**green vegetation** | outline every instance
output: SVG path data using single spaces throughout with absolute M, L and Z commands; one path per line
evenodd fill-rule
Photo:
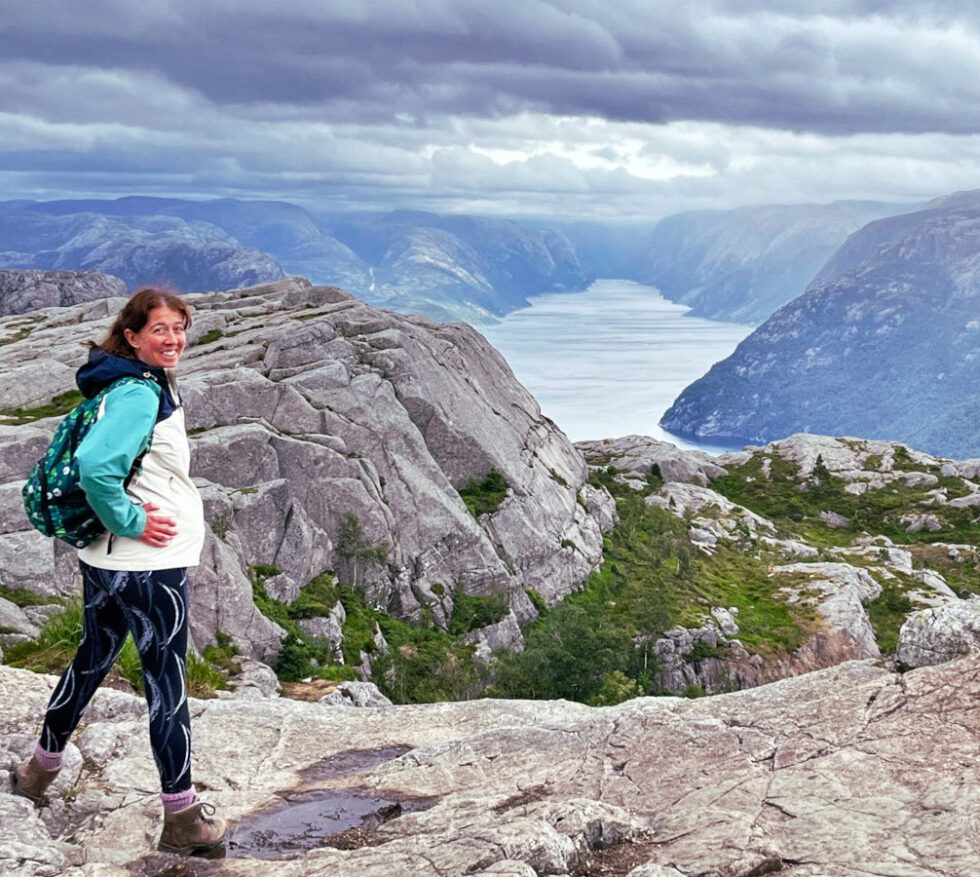
M 339 556 L 344 560 L 345 572 L 349 572 L 352 586 L 357 587 L 360 572 L 374 566 L 383 564 L 388 554 L 389 546 L 387 542 L 370 542 L 358 518 L 353 512 L 348 512 L 343 515 L 338 530 L 336 549 Z
M 84 398 L 78 390 L 70 390 L 52 397 L 51 402 L 44 405 L 32 408 L 22 408 L 0 409 L 0 417 L 7 418 L 14 425 L 21 425 L 45 418 L 57 416 L 64 416 L 77 406 Z
M 197 341 L 197 345 L 204 345 L 212 343 L 222 337 L 223 337 L 223 332 L 218 329 L 212 329 L 202 335 Z
M 220 514 L 216 514 L 210 523 L 211 529 L 217 537 L 223 541 L 226 541 L 229 528 L 229 523 L 226 517 Z
M 68 667 L 81 641 L 83 630 L 83 606 L 80 598 L 69 602 L 64 611 L 52 616 L 42 628 L 38 641 L 20 643 L 5 649 L 3 662 L 8 665 L 45 673 L 60 674 Z M 227 688 L 226 676 L 209 658 L 209 649 L 216 658 L 222 653 L 213 646 L 206 647 L 204 660 L 192 653 L 187 655 L 186 676 L 189 695 L 197 697 L 213 697 L 216 688 Z M 125 679 L 138 693 L 143 690 L 142 670 L 139 654 L 131 635 L 127 635 L 125 642 L 108 676 Z M 230 648 L 230 639 L 226 639 L 224 650 Z
M 763 655 L 777 655 L 801 646 L 816 622 L 810 609 L 785 603 L 768 575 L 768 558 L 761 552 L 748 553 L 722 544 L 710 558 L 693 547 L 687 537 L 688 523 L 665 510 L 645 504 L 645 497 L 659 485 L 662 475 L 656 471 L 649 473 L 646 491 L 635 491 L 618 483 L 613 466 L 594 471 L 593 482 L 609 489 L 616 499 L 620 522 L 604 540 L 604 566 L 590 577 L 584 588 L 546 611 L 538 595 L 528 594 L 540 611 L 539 617 L 525 629 L 525 651 L 498 655 L 489 690 L 497 696 L 572 699 L 599 705 L 638 695 L 661 693 L 655 683 L 657 663 L 650 643 L 674 625 L 695 626 L 702 624 L 707 605 L 737 607 L 741 642 Z M 724 651 L 698 645 L 687 658 L 691 661 L 724 656 Z
M 846 491 L 847 482 L 831 474 L 819 458 L 810 479 L 803 478 L 796 464 L 775 454 L 759 454 L 743 465 L 729 468 L 727 476 L 713 480 L 711 487 L 735 502 L 773 520 L 789 535 L 819 546 L 849 546 L 861 533 L 885 535 L 898 544 L 929 542 L 975 542 L 977 534 L 974 510 L 930 503 L 929 486 L 908 486 L 902 478 L 859 495 Z M 900 519 L 905 515 L 926 510 L 938 518 L 940 530 L 910 533 Z M 968 490 L 961 479 L 941 477 L 941 472 L 933 472 L 951 497 L 964 495 Z M 916 469 L 904 447 L 898 446 L 894 457 L 896 468 Z M 833 512 L 847 519 L 847 526 L 834 528 L 821 519 L 820 512 Z M 770 478 L 766 477 L 762 467 L 768 459 Z
M 504 595 L 470 595 L 458 590 L 454 594 L 454 611 L 449 627 L 449 632 L 455 635 L 461 635 L 499 622 L 509 613 L 509 603 Z
M 294 682 L 308 678 L 355 679 L 354 667 L 360 665 L 363 651 L 372 657 L 372 678 L 382 691 L 396 703 L 425 702 L 466 698 L 481 693 L 481 668 L 473 660 L 475 646 L 464 642 L 454 633 L 441 629 L 429 620 L 424 626 L 413 626 L 371 606 L 358 590 L 339 583 L 328 572 L 320 575 L 305 586 L 296 600 L 288 604 L 270 598 L 264 586 L 264 578 L 271 570 L 252 567 L 253 589 L 257 608 L 287 630 L 275 669 L 282 682 Z M 312 642 L 296 625 L 297 619 L 328 615 L 338 599 L 344 607 L 346 618 L 343 628 L 343 666 L 337 663 L 331 647 Z M 465 610 L 455 627 L 461 631 L 485 619 L 497 617 L 508 610 L 494 597 L 463 597 Z M 380 632 L 388 646 L 388 650 L 380 651 L 375 642 L 376 630 Z
M 4 338 L 0 338 L 0 346 L 4 346 L 15 343 L 28 337 L 36 326 L 43 321 L 44 317 L 39 317 L 35 315 L 27 316 L 26 321 L 9 322 L 6 328 L 13 330 L 13 334 Z
M 893 654 L 897 649 L 900 628 L 905 621 L 908 613 L 915 607 L 898 584 L 890 581 L 884 585 L 881 595 L 867 606 L 867 613 L 875 633 L 877 643 L 882 654 Z
M 776 455 L 757 454 L 742 466 L 729 467 L 727 476 L 715 480 L 711 486 L 732 500 L 774 521 L 786 537 L 803 540 L 820 547 L 852 547 L 859 535 L 882 535 L 913 553 L 915 565 L 938 570 L 960 597 L 980 593 L 980 564 L 975 556 L 952 560 L 947 549 L 930 543 L 977 544 L 978 532 L 975 508 L 958 508 L 935 502 L 929 492 L 942 487 L 951 499 L 972 492 L 962 479 L 943 475 L 940 465 L 924 466 L 914 462 L 906 447 L 897 446 L 893 456 L 894 469 L 900 472 L 925 472 L 939 483 L 910 486 L 903 476 L 857 495 L 846 490 L 847 482 L 829 472 L 819 457 L 809 478 L 804 481 L 797 465 Z M 897 648 L 898 632 L 908 613 L 915 608 L 905 593 L 918 584 L 901 576 L 883 582 L 882 594 L 867 607 L 881 652 L 891 654 Z M 908 515 L 928 513 L 938 521 L 939 529 L 909 532 L 902 518 Z M 878 566 L 884 558 L 847 553 L 827 558 L 862 566 Z M 833 512 L 847 519 L 846 526 L 832 527 L 820 517 L 821 512 Z M 867 471 L 879 472 L 884 458 L 868 457 L 864 464 Z M 739 636 L 751 648 L 752 638 Z M 768 459 L 769 479 L 762 470 Z
M 467 508 L 474 517 L 478 518 L 484 514 L 494 514 L 506 497 L 509 486 L 502 473 L 494 467 L 489 472 L 482 481 L 477 482 L 475 478 L 470 478 L 465 486 L 459 492 Z
M 13 588 L 0 584 L 0 597 L 4 598 L 22 608 L 27 606 L 51 604 L 56 605 L 63 605 L 64 601 L 56 597 L 43 597 L 29 590 L 21 588 Z

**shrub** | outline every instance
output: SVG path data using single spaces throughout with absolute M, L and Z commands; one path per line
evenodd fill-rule
M 470 478 L 465 486 L 459 492 L 467 508 L 475 519 L 484 514 L 491 515 L 497 511 L 507 494 L 509 486 L 503 474 L 495 468 L 491 468 L 489 472 L 482 481 L 477 482 L 475 478 Z
M 509 603 L 505 597 L 497 594 L 485 595 L 472 595 L 464 593 L 460 588 L 454 594 L 454 609 L 449 628 L 450 634 L 459 635 L 497 623 L 507 616 L 509 609 Z

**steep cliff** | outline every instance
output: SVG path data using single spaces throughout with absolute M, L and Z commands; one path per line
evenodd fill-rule
M 966 457 L 980 453 L 980 378 L 977 264 L 976 254 L 980 243 L 980 193 L 966 193 L 956 198 L 940 200 L 919 212 L 874 222 L 853 235 L 804 294 L 782 308 L 741 344 L 734 353 L 685 390 L 660 422 L 666 429 L 683 434 L 765 441 L 799 431 L 898 440 L 935 453 Z
M 283 631 L 253 606 L 253 584 L 259 578 L 271 599 L 294 601 L 303 586 L 327 570 L 340 571 L 372 605 L 400 618 L 448 624 L 463 594 L 499 599 L 519 644 L 516 622 L 536 614 L 526 592 L 532 590 L 550 604 L 577 587 L 602 560 L 602 528 L 612 526 L 612 499 L 586 482 L 587 466 L 559 429 L 546 419 L 500 357 L 477 332 L 465 326 L 445 326 L 377 310 L 338 290 L 291 278 L 273 285 L 191 297 L 195 318 L 181 381 L 192 434 L 193 469 L 204 495 L 210 529 L 203 560 L 195 575 L 192 634 L 198 648 L 215 640 L 218 630 L 233 635 L 244 653 L 269 656 L 277 650 Z M 71 387 L 73 370 L 85 356 L 80 341 L 100 337 L 122 300 L 108 299 L 70 308 L 44 310 L 0 322 L 0 468 L 0 578 L 5 586 L 55 595 L 71 595 L 75 581 L 71 554 L 31 530 L 20 509 L 19 486 L 55 425 L 50 403 Z M 459 491 L 483 482 L 494 471 L 502 490 L 476 518 Z

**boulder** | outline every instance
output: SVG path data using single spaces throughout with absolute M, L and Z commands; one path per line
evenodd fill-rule
M 919 611 L 910 615 L 900 630 L 897 658 L 901 666 L 909 668 L 940 664 L 969 653 L 980 651 L 980 597 L 966 600 L 949 600 L 943 604 Z
M 576 442 L 576 446 L 585 457 L 590 466 L 601 468 L 613 465 L 624 476 L 640 482 L 645 481 L 653 466 L 657 466 L 664 481 L 700 484 L 705 487 L 713 478 L 724 476 L 727 471 L 712 457 L 705 452 L 682 450 L 670 443 L 639 435 L 630 435 L 620 438 Z

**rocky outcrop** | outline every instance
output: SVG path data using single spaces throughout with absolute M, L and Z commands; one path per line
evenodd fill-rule
M 770 205 L 723 211 L 695 211 L 668 216 L 658 223 L 650 241 L 643 280 L 658 287 L 666 298 L 688 305 L 697 316 L 747 323 L 760 323 L 786 303 L 803 292 L 823 265 L 848 236 L 872 220 L 898 212 L 894 205 L 866 202 L 841 202 L 825 205 Z
M 871 607 L 910 615 L 901 639 L 919 623 L 915 610 L 934 606 L 936 618 L 958 618 L 963 604 L 942 573 L 949 568 L 960 587 L 968 587 L 977 549 L 970 545 L 899 545 L 881 533 L 863 532 L 835 508 L 841 496 L 851 503 L 842 507 L 866 526 L 903 527 L 906 519 L 928 509 L 937 526 L 925 535 L 964 524 L 964 503 L 975 491 L 976 461 L 944 461 L 898 444 L 798 434 L 786 440 L 709 459 L 640 437 L 577 444 L 597 473 L 642 494 L 646 505 L 664 510 L 683 522 L 688 542 L 705 558 L 721 557 L 723 563 L 736 564 L 733 553 L 758 561 L 777 601 L 796 616 L 801 635 L 793 647 L 763 656 L 742 644 L 738 607 L 715 605 L 703 597 L 685 613 L 699 620 L 640 641 L 650 642 L 659 662 L 655 674 L 658 690 L 716 693 L 748 687 L 847 660 L 881 657 L 880 635 L 871 624 Z M 774 514 L 773 520 L 725 496 L 721 490 L 743 490 L 750 485 L 768 486 L 786 500 L 768 503 Z M 943 659 L 963 652 L 961 635 L 930 622 L 936 631 L 926 649 L 948 642 Z M 860 496 L 872 507 L 881 501 L 894 508 L 890 521 L 862 517 Z M 842 544 L 815 544 L 799 534 L 821 527 Z M 749 565 L 745 573 L 729 566 L 724 579 L 753 574 Z M 817 477 L 824 481 L 816 499 L 809 495 Z M 658 486 L 659 476 L 681 478 Z M 909 495 L 904 503 L 895 501 L 901 490 Z M 792 508 L 797 496 L 809 505 Z
M 213 640 L 217 629 L 232 634 L 248 657 L 264 657 L 276 649 L 282 631 L 254 608 L 249 569 L 261 568 L 271 597 L 292 601 L 303 585 L 326 570 L 337 570 L 376 606 L 402 618 L 416 619 L 427 609 L 439 623 L 447 623 L 454 591 L 505 596 L 520 622 L 535 615 L 525 591 L 533 589 L 551 604 L 579 586 L 602 559 L 602 526 L 610 526 L 615 514 L 609 494 L 586 483 L 586 463 L 557 427 L 541 416 L 538 406 L 483 337 L 467 326 L 444 326 L 375 309 L 340 291 L 293 278 L 273 285 L 193 297 L 194 322 L 180 382 L 192 435 L 192 470 L 200 483 L 210 530 L 192 594 L 192 637 L 198 648 Z M 74 592 L 73 556 L 31 530 L 20 512 L 19 484 L 42 451 L 55 418 L 25 426 L 0 426 L 0 577 L 9 586 L 62 595 Z M 0 408 L 38 405 L 69 388 L 72 372 L 85 354 L 78 341 L 100 337 L 121 300 L 110 299 L 70 309 L 39 312 L 29 335 L 0 347 Z M 509 489 L 497 508 L 474 519 L 457 491 L 472 480 L 480 482 L 493 468 L 502 473 Z M 353 519 L 357 526 L 342 537 L 341 523 Z M 0 322 L 1 339 L 10 324 Z
M 345 708 L 282 700 L 192 702 L 196 781 L 231 824 L 226 860 L 193 862 L 195 874 L 355 876 L 509 874 L 729 875 L 739 877 L 777 872 L 795 877 L 857 877 L 868 874 L 972 874 L 980 851 L 975 824 L 980 807 L 980 747 L 971 721 L 980 692 L 980 665 L 975 657 L 897 675 L 865 662 L 855 662 L 744 692 L 700 700 L 643 698 L 602 709 L 561 702 L 485 701 L 359 709 L 356 723 Z M 153 851 L 161 822 L 143 701 L 121 692 L 101 690 L 91 705 L 85 730 L 68 746 L 64 769 L 52 788 L 52 806 L 36 813 L 27 801 L 0 792 L 0 870 L 16 875 L 151 874 L 189 866 Z M 0 667 L 0 759 L 8 763 L 27 755 L 54 679 Z
M 126 295 L 126 286 L 119 278 L 95 272 L 23 270 L 0 270 L 0 316 L 21 314 L 49 307 L 64 307 L 98 299 Z
M 633 481 L 640 485 L 652 474 L 665 481 L 707 485 L 710 480 L 725 474 L 725 470 L 715 462 L 715 458 L 704 452 L 682 450 L 672 444 L 641 435 L 630 435 L 619 438 L 577 442 L 576 446 L 593 467 L 600 468 L 604 465 L 613 465 L 617 470 L 617 479 L 623 482 Z
M 974 192 L 934 202 L 921 211 L 871 223 L 848 240 L 803 295 L 783 307 L 740 344 L 733 354 L 683 391 L 660 424 L 678 434 L 762 442 L 800 431 L 836 435 L 855 435 L 900 441 L 934 453 L 962 457 L 980 454 L 980 434 L 977 430 L 979 360 L 975 354 L 978 342 L 976 249 L 980 230 L 980 194 Z

